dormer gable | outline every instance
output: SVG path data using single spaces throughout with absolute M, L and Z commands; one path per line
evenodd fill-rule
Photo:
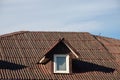
M 59 47 L 61 46 L 62 49 L 66 48 L 65 47 L 69 49 L 72 53 L 72 55 L 73 55 L 77 58 L 79 58 L 79 55 L 75 49 L 70 45 L 68 41 L 63 38 L 61 39 L 59 39 L 59 40 L 46 54 L 39 60 L 40 61 L 38 62 L 43 64 L 47 62 L 47 60 L 48 62 L 50 58 L 53 54 L 52 51 L 54 51 L 56 47 L 60 46 Z M 64 53 L 60 53 L 62 54 L 66 53 L 65 51 Z M 62 46 L 60 45 L 64 45 L 64 47 Z

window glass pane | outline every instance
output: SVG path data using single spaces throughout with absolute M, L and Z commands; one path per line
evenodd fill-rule
M 55 69 L 60 70 L 66 70 L 66 57 L 57 57 L 56 60 L 57 64 L 56 62 L 57 65 L 56 66 L 57 68 Z

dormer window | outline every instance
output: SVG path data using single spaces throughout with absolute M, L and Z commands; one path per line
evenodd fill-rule
M 58 54 L 54 54 L 54 73 L 69 73 L 69 55 L 61 54 L 62 55 Z

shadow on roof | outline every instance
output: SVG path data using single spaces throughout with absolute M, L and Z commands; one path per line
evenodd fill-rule
M 9 62 L 1 60 L 0 61 L 0 69 L 4 69 L 15 70 L 24 69 L 22 68 L 28 67 L 23 65 L 22 65 Z
M 108 73 L 112 73 L 116 70 L 114 69 L 102 66 L 95 64 L 87 62 L 74 59 L 72 62 L 72 69 L 73 73 L 82 73 L 94 71 L 103 72 Z

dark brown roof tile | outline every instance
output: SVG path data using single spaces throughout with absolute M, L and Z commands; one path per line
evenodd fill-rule
M 1 65 L 3 66 L 2 60 L 3 61 L 5 61 L 9 63 L 15 64 L 22 65 L 26 66 L 26 68 L 15 70 L 3 69 L 0 65 L 0 79 L 53 79 L 80 80 L 99 80 L 97 79 L 107 80 L 105 79 L 111 80 L 115 79 L 116 80 L 120 79 L 120 54 L 120 40 L 109 38 L 97 36 L 95 36 L 89 33 L 79 32 L 36 32 L 25 31 L 21 32 L 17 32 L 9 34 L 1 35 L 0 38 L 0 57 Z M 94 65 L 111 68 L 111 69 L 115 69 L 115 71 L 106 73 L 101 71 L 90 71 L 81 73 L 63 74 L 51 74 L 46 66 L 47 65 L 37 64 L 37 62 L 57 43 L 59 39 L 60 39 L 63 38 L 68 41 L 71 46 L 78 52 L 80 56 L 79 59 L 81 61 L 86 62 L 89 64 Z

